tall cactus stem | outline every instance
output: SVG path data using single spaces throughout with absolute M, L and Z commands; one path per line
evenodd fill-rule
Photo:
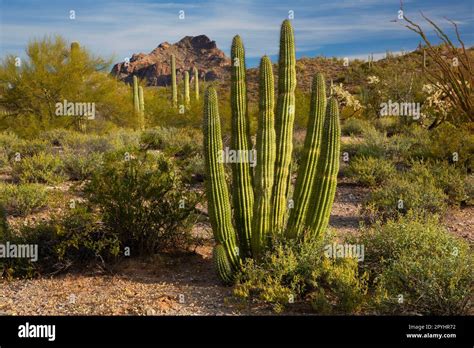
M 336 190 L 337 182 L 337 176 L 339 168 L 340 132 L 338 101 L 334 98 L 330 98 L 327 107 L 322 138 L 321 152 L 314 184 L 311 196 L 311 204 L 309 208 L 312 213 L 307 216 L 306 223 L 308 230 L 311 235 L 321 235 L 327 227 Z
M 222 251 L 215 250 L 219 257 L 219 263 L 218 272 L 221 279 L 225 282 L 232 278 L 234 273 L 240 266 L 239 250 L 236 239 L 236 234 L 232 222 L 232 215 L 227 184 L 225 178 L 224 164 L 222 158 L 223 148 L 221 134 L 221 128 L 219 116 L 217 93 L 213 87 L 209 87 L 205 93 L 204 104 L 203 126 L 204 140 L 204 154 L 207 174 L 206 187 L 206 194 L 208 202 L 208 212 L 214 235 L 218 246 L 221 245 L 225 252 L 225 258 Z
M 275 233 L 281 233 L 284 227 L 285 217 L 287 213 L 287 199 L 291 175 L 290 169 L 292 156 L 292 141 L 295 110 L 296 67 L 295 49 L 293 29 L 290 21 L 286 20 L 282 23 L 280 35 L 280 42 L 278 84 L 278 95 L 275 125 L 276 135 L 276 144 L 275 181 L 273 191 L 273 229 Z
M 272 229 L 271 218 L 272 189 L 274 181 L 274 164 L 276 155 L 276 151 L 274 121 L 274 81 L 271 61 L 268 56 L 264 56 L 260 62 L 259 75 L 259 113 L 256 145 L 257 157 L 257 161 L 254 184 L 255 188 L 255 199 L 252 230 L 252 255 L 258 258 L 262 253 L 266 245 Z
M 232 163 L 233 189 L 234 189 L 233 200 L 235 224 L 239 238 L 240 246 L 243 257 L 249 256 L 251 249 L 251 230 L 253 210 L 253 203 L 252 174 L 249 162 L 252 148 L 250 134 L 247 105 L 245 54 L 244 47 L 241 39 L 238 35 L 233 38 L 231 50 L 231 104 L 232 124 L 231 145 L 233 150 L 242 155 L 235 163 Z
M 308 213 L 311 196 L 311 191 L 314 184 L 321 148 L 323 130 L 326 111 L 326 94 L 325 81 L 323 75 L 319 73 L 313 77 L 310 111 L 301 164 L 299 168 L 298 174 L 293 195 L 294 207 L 290 212 L 286 233 L 287 237 L 294 238 L 301 234 L 304 230 L 305 224 L 305 219 Z

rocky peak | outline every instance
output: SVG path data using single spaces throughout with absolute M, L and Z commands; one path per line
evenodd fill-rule
M 177 80 L 180 81 L 186 70 L 192 74 L 193 67 L 197 68 L 201 79 L 209 81 L 220 79 L 229 72 L 230 60 L 221 50 L 217 48 L 217 44 L 205 35 L 199 35 L 197 36 L 186 36 L 176 43 L 172 44 L 165 42 L 160 43 L 155 49 L 148 54 L 140 53 L 133 54 L 129 63 L 123 62 L 115 64 L 112 69 L 111 74 L 128 83 L 132 83 L 134 75 L 141 79 L 145 80 L 147 85 L 152 86 L 167 86 L 171 84 L 171 55 L 174 54 L 176 59 Z

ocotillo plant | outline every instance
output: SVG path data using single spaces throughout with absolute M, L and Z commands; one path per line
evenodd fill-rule
M 233 189 L 232 196 L 235 224 L 232 224 L 232 212 L 222 159 L 223 149 L 216 91 L 211 87 L 205 92 L 204 109 L 204 150 L 207 175 L 206 190 L 210 220 L 217 244 L 214 250 L 214 257 L 219 276 L 225 282 L 231 282 L 240 265 L 241 259 L 251 256 L 259 259 L 268 245 L 272 235 L 283 232 L 285 238 L 303 241 L 305 237 L 322 235 L 327 226 L 335 193 L 339 163 L 340 132 L 338 106 L 335 98 L 326 99 L 325 82 L 321 73 L 313 78 L 310 112 L 303 152 L 302 164 L 299 168 L 294 195 L 295 204 L 285 227 L 286 204 L 281 208 L 281 195 L 287 196 L 292 150 L 292 138 L 293 112 L 289 110 L 294 101 L 293 91 L 295 86 L 293 36 L 290 22 L 285 21 L 282 26 L 282 36 L 280 54 L 279 104 L 277 108 L 277 118 L 273 115 L 274 99 L 272 66 L 269 57 L 263 57 L 260 64 L 260 94 L 257 139 L 257 165 L 254 178 L 250 170 L 246 172 L 241 169 L 246 167 L 233 165 Z M 244 67 L 243 60 L 244 55 L 242 41 L 238 37 L 233 40 L 232 62 L 239 62 L 232 69 L 231 93 L 232 107 L 232 146 L 248 150 L 250 146 L 248 124 L 246 116 L 246 91 L 243 82 L 245 74 L 236 67 Z M 241 226 L 251 220 L 251 254 L 243 248 L 248 244 L 248 238 Z M 289 173 L 284 191 L 276 179 L 282 179 L 282 173 Z M 243 187 L 254 197 L 253 201 L 241 193 Z M 253 210 L 249 210 L 249 203 L 254 201 Z M 281 227 L 276 228 L 274 221 L 281 223 Z M 277 162 L 280 156 L 279 169 Z
M 176 69 L 175 56 L 173 55 L 171 55 L 171 74 L 172 94 L 172 102 L 174 107 L 177 107 L 178 101 L 177 83 L 176 76 Z
M 199 99 L 199 73 L 197 68 L 195 66 L 193 69 L 194 81 L 195 99 L 197 102 Z
M 187 71 L 185 71 L 184 76 L 184 102 L 186 106 L 187 107 L 188 107 L 190 102 L 189 79 L 189 72 Z

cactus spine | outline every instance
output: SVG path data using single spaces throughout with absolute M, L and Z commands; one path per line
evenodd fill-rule
M 317 169 L 316 176 L 312 190 L 309 210 L 314 214 L 309 214 L 306 219 L 306 225 L 310 234 L 320 235 L 327 226 L 335 194 L 337 183 L 337 176 L 339 168 L 340 134 L 339 113 L 337 100 L 332 96 L 328 102 L 324 126 L 320 158 Z
M 187 71 L 185 71 L 184 76 L 184 101 L 186 106 L 189 106 L 190 102 L 189 77 L 189 72 Z
M 224 163 L 219 160 L 223 149 L 221 134 L 221 129 L 218 108 L 217 92 L 211 87 L 206 91 L 204 103 L 204 120 L 203 124 L 204 140 L 204 153 L 207 175 L 207 185 L 206 189 L 207 195 L 209 216 L 215 238 L 217 242 L 214 253 L 218 257 L 217 261 L 218 273 L 222 280 L 226 282 L 232 279 L 232 275 L 238 268 L 240 264 L 239 251 L 237 244 L 235 231 L 232 224 L 232 216 L 227 184 L 225 180 Z
M 325 83 L 323 75 L 318 73 L 313 79 L 310 112 L 304 146 L 302 162 L 297 177 L 293 199 L 295 203 L 294 207 L 290 212 L 286 233 L 288 237 L 295 238 L 303 232 L 305 225 L 305 218 L 307 214 L 310 200 L 310 194 L 314 183 L 317 170 L 317 165 L 320 153 L 326 108 L 326 92 Z
M 295 109 L 296 68 L 295 50 L 293 29 L 289 20 L 285 20 L 282 25 L 280 34 L 279 71 L 278 94 L 275 129 L 276 131 L 276 144 L 277 148 L 275 166 L 275 182 L 273 194 L 273 224 L 274 232 L 282 232 L 287 208 L 287 197 L 291 174 L 290 170 L 292 149 L 292 140 Z
M 175 56 L 173 55 L 171 55 L 171 71 L 172 95 L 172 99 L 173 107 L 177 107 L 178 101 L 177 85 L 176 74 L 176 69 Z
M 193 72 L 194 78 L 195 100 L 198 101 L 199 99 L 199 76 L 198 69 L 195 67 L 194 66 Z
M 259 85 L 260 89 L 259 114 L 256 146 L 257 154 L 257 164 L 255 176 L 255 200 L 252 231 L 252 254 L 256 257 L 260 256 L 267 243 L 267 238 L 271 232 L 272 228 L 271 223 L 271 207 L 272 189 L 274 181 L 274 165 L 276 153 L 275 141 L 274 116 L 274 83 L 272 65 L 269 57 L 265 56 L 261 59 L 259 71 Z
M 144 130 L 145 126 L 145 111 L 144 94 L 143 87 L 141 86 L 138 87 L 139 103 L 139 128 L 140 130 Z
M 292 146 L 292 131 L 294 115 L 295 64 L 293 35 L 290 22 L 286 21 L 282 23 L 279 74 L 279 92 L 277 104 L 277 113 L 274 118 L 274 95 L 272 65 L 270 59 L 266 56 L 261 59 L 259 80 L 260 94 L 257 139 L 257 166 L 252 183 L 249 167 L 233 166 L 233 195 L 235 230 L 232 223 L 232 214 L 222 158 L 222 143 L 216 91 L 211 87 L 206 90 L 204 101 L 204 150 L 207 175 L 206 193 L 208 201 L 209 216 L 217 244 L 214 250 L 214 259 L 219 276 L 225 282 L 231 282 L 240 265 L 240 257 L 250 256 L 259 259 L 265 250 L 270 234 L 275 232 L 275 220 L 278 224 L 278 232 L 283 232 L 286 239 L 298 238 L 303 241 L 305 236 L 321 234 L 327 226 L 335 193 L 339 161 L 340 133 L 337 101 L 332 97 L 327 104 L 324 77 L 319 73 L 313 78 L 311 104 L 302 162 L 299 171 L 294 194 L 296 206 L 290 213 L 287 226 L 285 226 L 286 198 L 289 187 Z M 238 35 L 232 45 L 232 70 L 231 93 L 232 119 L 232 145 L 234 150 L 249 150 L 250 143 L 248 127 L 245 78 L 243 46 Z M 247 247 L 249 231 L 251 236 L 251 254 L 247 251 L 238 252 L 237 239 L 241 246 Z M 245 193 L 254 193 L 255 204 L 250 208 L 253 201 Z M 250 230 L 241 229 L 250 220 L 252 224 Z
M 238 153 L 248 156 L 251 150 L 251 145 L 247 105 L 245 53 L 241 38 L 237 35 L 233 39 L 231 50 L 232 73 L 231 74 L 231 100 L 232 122 L 232 134 L 231 139 L 232 149 Z M 253 207 L 252 173 L 248 160 L 241 160 L 232 163 L 233 185 L 234 190 L 233 198 L 235 221 L 236 228 L 239 236 L 240 245 L 242 256 L 247 256 L 251 249 L 251 230 Z

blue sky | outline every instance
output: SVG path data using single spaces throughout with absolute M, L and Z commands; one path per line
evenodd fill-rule
M 260 55 L 269 54 L 275 62 L 278 51 L 279 26 L 282 20 L 288 17 L 289 10 L 294 11 L 294 22 L 297 57 L 322 55 L 355 58 L 366 58 L 369 53 L 374 53 L 375 57 L 381 57 L 388 50 L 395 52 L 414 49 L 419 41 L 418 37 L 399 22 L 393 22 L 400 7 L 400 0 L 249 0 L 165 1 L 137 0 L 0 0 L 0 57 L 8 53 L 23 56 L 25 47 L 29 40 L 47 35 L 59 34 L 71 41 L 78 41 L 96 54 L 106 57 L 113 57 L 114 62 L 122 61 L 131 54 L 140 52 L 149 53 L 162 41 L 175 42 L 184 36 L 204 34 L 217 41 L 218 46 L 228 54 L 232 37 L 238 33 L 243 37 L 249 66 L 257 66 Z M 474 0 L 404 0 L 405 15 L 421 23 L 420 10 L 450 32 L 450 24 L 442 17 L 447 17 L 457 22 L 465 42 L 470 46 L 474 43 Z M 76 20 L 69 19 L 71 9 L 75 11 Z M 184 11 L 185 19 L 179 19 L 180 10 Z

